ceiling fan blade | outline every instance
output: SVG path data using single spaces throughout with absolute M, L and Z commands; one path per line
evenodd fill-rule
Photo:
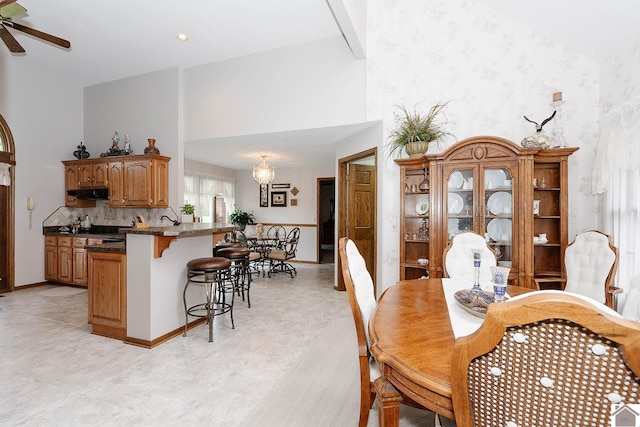
M 0 8 L 1 8 L 15 2 L 17 0 L 0 0 Z
M 5 25 L 0 24 L 0 37 L 4 42 L 10 51 L 14 53 L 24 53 L 25 51 L 24 49 L 13 36 L 4 26 Z
M 0 7 L 0 18 L 10 18 L 14 16 L 21 15 L 27 12 L 27 9 L 23 7 L 17 3 L 10 3 L 12 4 L 5 5 Z
M 8 23 L 11 27 L 15 29 L 39 38 L 62 47 L 66 48 L 70 48 L 70 42 L 61 38 L 48 34 L 38 30 L 33 29 L 11 21 L 12 22 Z

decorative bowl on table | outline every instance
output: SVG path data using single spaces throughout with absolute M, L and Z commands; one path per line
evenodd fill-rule
M 454 297 L 457 303 L 466 311 L 478 317 L 484 318 L 486 315 L 488 305 L 494 301 L 494 293 L 485 291 L 475 291 L 472 289 L 464 289 L 455 292 Z

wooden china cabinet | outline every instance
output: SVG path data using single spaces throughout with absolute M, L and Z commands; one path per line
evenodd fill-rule
M 443 277 L 443 252 L 452 237 L 464 231 L 473 231 L 486 237 L 489 247 L 493 250 L 500 265 L 511 267 L 509 278 L 512 284 L 533 287 L 533 277 L 557 278 L 559 283 L 564 277 L 564 250 L 568 243 L 568 196 L 567 168 L 568 156 L 579 148 L 548 149 L 524 148 L 506 139 L 492 136 L 477 136 L 460 141 L 441 153 L 413 159 L 396 159 L 401 171 L 400 278 Z M 546 240 L 537 237 L 546 234 Z

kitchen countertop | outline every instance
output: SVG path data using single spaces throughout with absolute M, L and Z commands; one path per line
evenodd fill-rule
M 184 223 L 177 226 L 154 227 L 142 228 L 133 228 L 119 229 L 119 233 L 174 237 L 178 238 L 210 235 L 214 234 L 230 232 L 238 229 L 238 227 L 232 224 L 224 223 Z
M 125 242 L 116 242 L 112 243 L 103 243 L 92 245 L 86 245 L 84 248 L 89 251 L 100 252 L 126 253 L 126 246 Z

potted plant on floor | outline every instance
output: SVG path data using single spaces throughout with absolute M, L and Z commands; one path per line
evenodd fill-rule
M 195 206 L 189 203 L 185 203 L 181 208 L 182 217 L 182 221 L 183 223 L 187 223 L 194 222 L 194 220 Z
M 415 110 L 415 106 L 412 111 L 401 105 L 396 106 L 401 110 L 401 114 L 395 114 L 395 126 L 390 132 L 388 139 L 389 155 L 394 154 L 398 157 L 401 153 L 403 149 L 411 158 L 423 156 L 427 151 L 431 143 L 436 142 L 448 136 L 454 136 L 448 132 L 444 128 L 447 123 L 446 119 L 442 120 L 443 111 L 449 102 L 435 104 L 429 109 L 428 113 L 424 115 Z
M 253 213 L 246 212 L 236 209 L 229 216 L 229 222 L 239 227 L 241 231 L 245 230 L 247 224 L 252 223 L 255 219 Z

